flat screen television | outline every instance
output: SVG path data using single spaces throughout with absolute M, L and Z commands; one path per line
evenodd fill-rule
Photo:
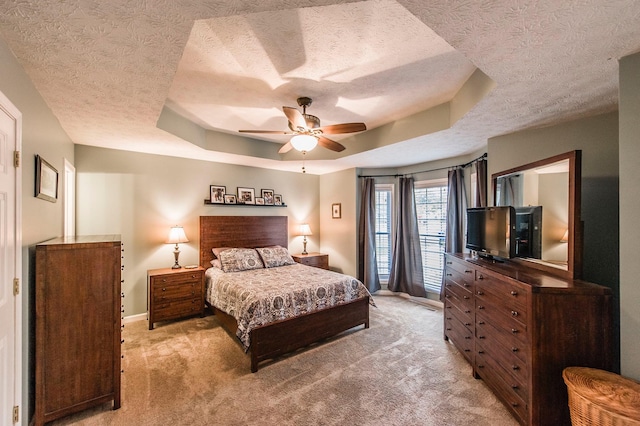
M 477 252 L 481 256 L 496 258 L 510 259 L 516 256 L 516 213 L 514 207 L 508 206 L 502 206 L 498 207 L 489 207 L 471 208 L 467 209 L 467 240 L 466 247 Z

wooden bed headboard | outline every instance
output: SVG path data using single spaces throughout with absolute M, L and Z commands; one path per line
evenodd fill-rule
M 210 261 L 214 258 L 211 249 L 217 247 L 239 247 L 252 248 L 279 245 L 288 249 L 288 216 L 200 216 L 200 241 L 199 264 L 206 269 L 211 266 Z

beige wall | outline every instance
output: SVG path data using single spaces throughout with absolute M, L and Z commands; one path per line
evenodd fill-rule
M 320 176 L 320 208 L 319 213 L 322 235 L 321 252 L 329 254 L 330 269 L 357 277 L 357 218 L 356 204 L 357 198 L 357 169 L 349 169 L 342 171 Z M 337 203 L 341 204 L 341 218 L 332 218 L 332 205 Z
M 638 224 L 640 208 L 640 191 L 638 185 L 640 181 L 640 145 L 639 141 L 640 129 L 640 79 L 640 52 L 620 60 L 620 194 L 620 275 L 621 373 L 640 381 L 640 339 L 637 334 L 640 329 L 640 263 L 637 256 L 640 228 Z
M 299 223 L 308 222 L 315 234 L 308 241 L 308 251 L 319 251 L 321 228 L 318 213 L 319 209 L 318 176 L 299 173 L 282 172 L 256 168 L 128 152 L 77 145 L 75 154 L 77 175 L 77 234 L 121 234 L 125 248 L 124 269 L 125 316 L 146 313 L 147 282 L 146 275 L 148 269 L 173 266 L 173 246 L 165 243 L 170 227 L 176 224 L 183 226 L 190 242 L 180 245 L 180 265 L 198 264 L 199 215 L 271 215 L 288 216 L 289 224 L 290 249 L 292 253 L 302 251 L 302 237 L 295 235 Z M 209 185 L 225 185 L 228 193 L 236 194 L 238 186 L 251 187 L 258 193 L 263 189 L 271 189 L 282 196 L 287 207 L 257 207 L 239 206 L 231 207 L 204 205 L 204 200 L 209 197 Z
M 26 425 L 33 410 L 33 398 L 29 399 L 30 390 L 28 384 L 31 376 L 29 355 L 32 350 L 29 332 L 34 326 L 31 322 L 32 314 L 30 307 L 34 302 L 32 291 L 34 272 L 34 263 L 29 255 L 30 249 L 37 243 L 63 235 L 63 203 L 60 194 L 56 204 L 34 197 L 35 177 L 35 154 L 40 155 L 58 171 L 60 185 L 63 171 L 64 157 L 73 164 L 74 152 L 72 143 L 22 68 L 15 59 L 3 40 L 0 37 L 0 91 L 21 111 L 23 120 L 21 161 L 22 185 L 22 275 L 23 290 L 22 295 L 22 351 L 23 379 L 22 394 L 23 406 L 21 411 L 28 414 L 21 416 L 22 424 Z

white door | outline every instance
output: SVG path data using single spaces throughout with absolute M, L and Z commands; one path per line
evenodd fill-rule
M 0 95 L 0 425 L 14 424 L 14 407 L 20 407 L 21 390 L 21 293 L 14 294 L 14 278 L 21 278 L 21 237 L 19 223 L 20 219 L 19 198 L 20 169 L 16 167 L 14 153 L 20 151 L 21 115 L 1 92 Z
M 63 196 L 64 200 L 64 236 L 75 236 L 75 176 L 76 169 L 65 157 L 64 162 L 64 192 Z

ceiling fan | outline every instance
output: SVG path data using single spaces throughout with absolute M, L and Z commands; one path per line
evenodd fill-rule
M 306 113 L 306 108 L 311 105 L 312 99 L 308 97 L 301 97 L 297 99 L 297 104 L 303 108 L 302 114 L 295 108 L 283 106 L 284 113 L 288 120 L 289 131 L 253 130 L 239 130 L 239 132 L 248 133 L 278 134 L 293 135 L 290 141 L 285 144 L 280 148 L 279 153 L 283 154 L 294 148 L 302 152 L 308 152 L 318 144 L 323 147 L 338 152 L 342 151 L 346 148 L 341 144 L 325 137 L 324 134 L 339 134 L 359 132 L 367 130 L 365 123 L 346 123 L 324 126 L 320 126 L 320 121 L 318 117 Z

